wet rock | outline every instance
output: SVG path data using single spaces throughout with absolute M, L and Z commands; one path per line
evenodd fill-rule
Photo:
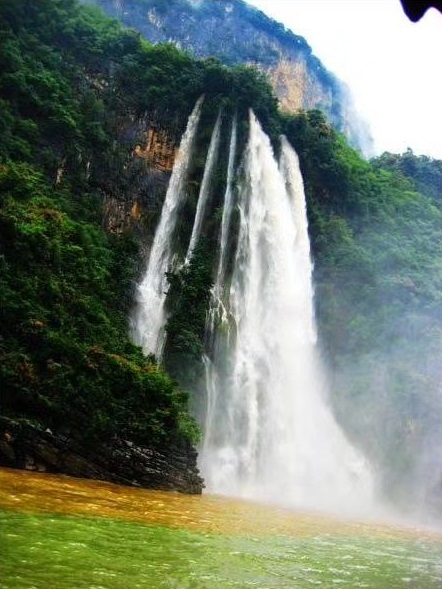
M 203 486 L 203 481 L 199 474 L 196 464 L 197 456 L 196 450 L 189 444 L 184 443 L 159 449 L 138 446 L 131 441 L 118 438 L 93 444 L 87 443 L 72 436 L 60 435 L 24 420 L 0 419 L 0 465 L 9 467 L 40 471 L 57 472 L 83 478 L 90 478 L 153 489 L 170 490 L 193 494 L 201 494 Z

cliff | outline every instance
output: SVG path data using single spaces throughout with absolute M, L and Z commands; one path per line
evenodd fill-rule
M 280 107 L 291 113 L 301 110 L 318 109 L 324 112 L 331 123 L 348 137 L 351 143 L 365 151 L 370 152 L 372 142 L 367 125 L 357 116 L 347 87 L 330 72 L 324 66 L 312 53 L 311 48 L 303 37 L 297 35 L 242 0 L 170 0 L 166 3 L 159 0 L 83 0 L 99 7 L 128 26 L 140 32 L 145 38 L 154 43 L 170 42 L 200 58 L 213 56 L 230 66 L 241 63 L 254 66 L 267 75 L 279 100 Z
M 151 233 L 151 220 L 157 213 L 159 205 L 163 200 L 178 148 L 177 135 L 175 125 L 166 126 L 153 119 L 146 119 L 146 117 L 129 117 L 125 116 L 118 123 L 118 135 L 119 141 L 127 145 L 128 155 L 124 170 L 125 180 L 125 187 L 120 191 L 116 191 L 110 186 L 103 193 L 103 224 L 106 230 L 112 233 L 120 234 L 127 230 L 135 230 L 142 233 L 144 240 L 149 241 Z

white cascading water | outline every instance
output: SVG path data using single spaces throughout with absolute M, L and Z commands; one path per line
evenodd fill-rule
M 185 132 L 181 140 L 162 210 L 160 220 L 157 227 L 150 253 L 146 271 L 143 280 L 138 286 L 137 303 L 132 323 L 132 337 L 135 343 L 141 346 L 146 354 L 153 353 L 160 359 L 164 344 L 165 311 L 164 307 L 167 289 L 167 281 L 166 274 L 171 268 L 173 257 L 172 243 L 179 212 L 184 199 L 184 186 L 193 151 L 195 137 L 204 98 L 200 96 L 189 118 Z
M 224 198 L 223 215 L 222 214 L 220 241 L 220 249 L 218 267 L 214 286 L 215 290 L 220 290 L 224 280 L 227 250 L 229 238 L 232 213 L 233 207 L 234 189 L 233 185 L 235 160 L 236 156 L 237 134 L 237 118 L 235 116 L 232 122 L 231 139 L 230 138 L 229 153 L 226 187 Z
M 225 351 L 223 347 L 226 343 L 223 336 L 228 332 L 228 316 L 223 301 L 224 282 L 232 214 L 234 202 L 234 170 L 236 154 L 237 134 L 237 120 L 236 115 L 232 122 L 226 185 L 219 243 L 219 255 L 217 272 L 211 294 L 210 308 L 207 315 L 206 328 L 206 345 L 212 357 L 224 357 Z M 214 430 L 213 418 L 223 409 L 215 407 L 219 402 L 223 403 L 223 399 L 218 394 L 220 379 L 218 372 L 220 368 L 219 363 L 212 362 L 208 355 L 204 355 L 203 359 L 205 370 L 206 398 L 206 406 L 201 413 L 205 414 L 204 423 L 204 430 L 206 434 L 203 442 L 205 447 L 209 446 L 212 442 L 210 435 Z
M 210 185 L 217 158 L 220 138 L 221 120 L 221 112 L 219 112 L 213 131 L 208 151 L 200 190 L 198 199 L 196 212 L 191 237 L 185 259 L 185 263 L 189 262 L 200 236 L 204 218 L 210 195 Z
M 284 137 L 279 168 L 269 141 L 252 112 L 250 118 L 250 135 L 245 156 L 244 178 L 239 195 L 240 224 L 237 249 L 230 290 L 224 303 L 230 317 L 221 327 L 223 345 L 213 346 L 212 365 L 206 362 L 211 415 L 206 424 L 201 452 L 200 466 L 209 491 L 279 502 L 287 505 L 334 510 L 351 509 L 357 511 L 371 504 L 373 483 L 369 468 L 361 454 L 350 444 L 337 424 L 324 398 L 324 383 L 317 355 L 313 300 L 312 271 L 303 186 L 296 154 Z

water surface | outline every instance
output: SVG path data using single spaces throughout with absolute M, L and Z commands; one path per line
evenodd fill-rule
M 121 486 L 60 476 L 2 469 L 0 475 L 2 585 L 3 589 L 129 589 L 133 588 L 212 589 L 255 587 L 259 588 L 362 587 L 377 589 L 440 589 L 442 585 L 442 535 L 428 531 L 362 522 L 347 522 L 315 514 L 297 513 L 271 507 L 209 495 L 191 496 Z

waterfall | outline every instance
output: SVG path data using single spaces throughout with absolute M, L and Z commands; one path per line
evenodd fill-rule
M 228 319 L 227 312 L 222 299 L 225 273 L 225 269 L 233 206 L 234 190 L 233 185 L 237 138 L 237 117 L 235 116 L 232 122 L 227 172 L 227 176 L 219 243 L 219 254 L 218 265 L 214 285 L 212 289 L 210 307 L 207 315 L 206 328 L 206 346 L 210 351 L 211 356 L 224 357 L 223 344 L 225 345 L 224 332 L 228 332 Z M 205 371 L 206 395 L 205 420 L 204 430 L 207 434 L 204 439 L 205 448 L 211 443 L 210 432 L 213 432 L 213 418 L 221 410 L 216 408 L 216 404 L 224 400 L 217 394 L 219 387 L 219 377 L 218 372 L 220 366 L 212 361 L 208 355 L 204 355 L 203 360 Z
M 208 489 L 215 492 L 280 502 L 289 505 L 324 509 L 357 508 L 370 503 L 372 491 L 371 473 L 363 457 L 349 442 L 336 422 L 326 402 L 325 386 L 317 353 L 311 265 L 305 199 L 297 156 L 286 139 L 282 138 L 280 167 L 275 160 L 269 139 L 264 133 L 254 115 L 250 112 L 250 133 L 244 161 L 244 177 L 239 190 L 238 204 L 240 220 L 237 248 L 230 288 L 223 302 L 229 316 L 222 325 L 221 345 L 214 345 L 210 362 L 205 358 L 209 417 L 200 454 L 200 465 Z
M 210 185 L 217 157 L 220 137 L 221 119 L 221 112 L 219 112 L 212 134 L 205 165 L 202 182 L 200 188 L 193 228 L 185 260 L 185 264 L 189 262 L 200 235 L 205 213 L 209 199 L 210 193 Z
M 234 169 L 236 153 L 237 135 L 237 118 L 235 116 L 232 122 L 231 139 L 230 138 L 229 153 L 226 187 L 224 198 L 224 205 L 221 225 L 220 244 L 220 250 L 218 268 L 215 283 L 215 290 L 220 288 L 224 279 L 226 258 L 226 254 L 229 236 L 233 204 L 233 187 Z
M 312 272 L 313 268 L 311 263 L 310 246 L 306 205 L 303 181 L 300 169 L 298 156 L 288 141 L 285 136 L 281 136 L 281 152 L 279 165 L 280 171 L 284 179 L 292 210 L 293 217 L 296 258 L 296 262 L 298 269 L 298 275 L 303 283 L 303 291 L 298 293 L 299 297 L 303 296 L 302 306 L 303 310 L 302 316 L 298 320 L 304 322 L 304 330 L 312 342 L 316 343 L 317 336 L 314 315 Z
M 167 288 L 166 272 L 170 270 L 173 258 L 173 249 L 172 244 L 179 212 L 184 199 L 184 187 L 193 150 L 196 132 L 201 112 L 203 97 L 200 97 L 195 106 L 189 118 L 185 132 L 181 140 L 168 187 L 160 218 L 153 241 L 145 274 L 138 288 L 137 299 L 137 304 L 133 320 L 132 338 L 137 344 L 142 346 L 145 353 L 153 353 L 160 359 L 164 342 L 165 310 L 164 306 Z

